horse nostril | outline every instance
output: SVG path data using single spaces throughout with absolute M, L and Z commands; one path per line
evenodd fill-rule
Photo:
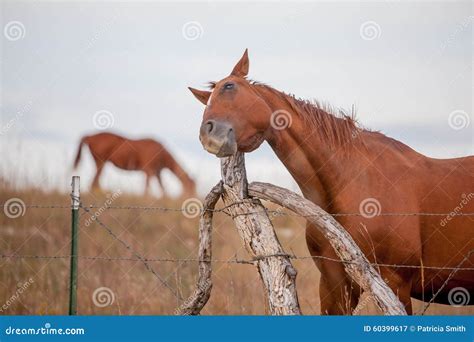
M 206 122 L 206 130 L 208 134 L 211 133 L 214 128 L 214 122 L 211 120 L 210 120 Z

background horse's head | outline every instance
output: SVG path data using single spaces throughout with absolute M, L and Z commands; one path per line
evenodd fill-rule
M 247 49 L 234 68 L 229 76 L 215 83 L 211 83 L 212 91 L 205 91 L 189 88 L 196 98 L 206 106 L 200 130 L 200 140 L 204 148 L 209 152 L 219 157 L 232 156 L 236 151 L 249 152 L 258 148 L 265 138 L 265 133 L 270 126 L 271 110 L 264 100 L 259 96 L 246 77 L 249 70 L 249 61 Z
M 195 181 L 191 178 L 189 178 L 187 182 L 184 184 L 183 185 L 183 195 L 186 197 L 195 197 L 197 196 L 196 185 Z

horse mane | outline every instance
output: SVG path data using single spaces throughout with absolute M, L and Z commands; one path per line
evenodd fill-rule
M 356 142 L 360 141 L 360 132 L 364 130 L 357 121 L 355 107 L 353 106 L 350 111 L 340 108 L 334 107 L 329 104 L 315 100 L 308 100 L 296 97 L 295 95 L 286 93 L 278 90 L 264 83 L 253 80 L 248 80 L 250 85 L 263 88 L 275 96 L 286 102 L 295 113 L 307 123 L 309 128 L 318 129 L 318 136 L 332 147 L 337 147 L 351 146 Z M 217 82 L 208 82 L 209 89 L 214 89 Z

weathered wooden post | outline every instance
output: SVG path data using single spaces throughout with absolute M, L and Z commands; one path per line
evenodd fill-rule
M 276 235 L 266 211 L 260 200 L 249 198 L 245 166 L 244 153 L 238 153 L 231 157 L 221 159 L 221 171 L 223 183 L 223 201 L 234 220 L 239 234 L 248 252 L 254 259 L 262 280 L 269 304 L 270 315 L 297 315 L 301 314 L 297 295 L 295 282 L 297 273 L 283 249 Z
M 199 273 L 197 285 L 191 296 L 176 310 L 176 314 L 191 315 L 197 315 L 208 301 L 212 287 L 211 274 L 211 237 L 213 209 L 221 194 L 227 210 L 233 218 L 246 249 L 253 258 L 260 274 L 268 300 L 270 313 L 274 315 L 296 315 L 301 314 L 296 291 L 295 279 L 297 273 L 280 244 L 265 209 L 259 200 L 249 198 L 247 192 L 247 181 L 243 154 L 239 153 L 232 157 L 221 159 L 222 182 L 218 183 L 207 196 L 204 202 L 199 228 Z
M 70 277 L 69 300 L 69 315 L 77 315 L 77 280 L 78 258 L 78 229 L 79 217 L 80 195 L 80 176 L 73 176 L 72 178 L 71 207 L 71 225 L 72 233 L 71 246 L 70 269 Z
M 250 195 L 259 198 L 264 199 L 285 207 L 304 217 L 315 225 L 324 235 L 328 240 L 343 263 L 346 271 L 353 280 L 358 283 L 364 291 L 371 293 L 380 309 L 387 315 L 407 315 L 405 308 L 391 288 L 385 283 L 381 276 L 369 262 L 366 257 L 346 230 L 329 214 L 312 202 L 302 197 L 291 191 L 271 184 L 254 182 L 250 185 L 249 190 Z
M 174 313 L 178 315 L 198 315 L 207 302 L 210 296 L 212 287 L 212 280 L 211 276 L 212 268 L 211 262 L 212 254 L 212 238 L 211 240 L 212 226 L 213 210 L 223 191 L 222 182 L 219 182 L 206 197 L 203 204 L 203 212 L 202 212 L 199 224 L 199 249 L 198 253 L 199 263 L 199 268 L 198 281 L 195 289 L 189 298 L 183 302 L 179 308 Z

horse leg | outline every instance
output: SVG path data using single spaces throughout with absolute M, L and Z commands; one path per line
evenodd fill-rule
M 101 174 L 104 166 L 104 162 L 95 158 L 94 158 L 96 165 L 96 173 L 92 183 L 92 185 L 91 187 L 93 191 L 95 190 L 100 191 L 100 187 L 99 180 Z
M 385 268 L 381 268 L 381 275 L 387 284 L 399 298 L 400 302 L 404 305 L 408 315 L 411 315 L 413 310 L 412 309 L 411 294 L 412 282 L 413 274 L 400 274 L 393 271 L 393 269 Z
M 162 196 L 163 198 L 167 198 L 168 196 L 164 187 L 163 184 L 161 177 L 161 171 L 158 171 L 156 174 L 156 175 L 160 189 L 161 189 Z
M 314 257 L 314 261 L 321 273 L 319 291 L 321 310 L 321 314 L 326 315 L 338 315 L 351 314 L 357 306 L 361 293 L 359 285 L 351 280 L 345 271 L 344 266 L 340 263 L 336 261 L 326 260 Z M 316 230 L 318 229 L 307 222 L 306 235 L 306 240 L 309 251 L 312 256 L 323 256 L 338 259 L 338 257 L 325 237 Z
M 148 196 L 150 195 L 150 191 L 151 179 L 153 175 L 148 172 L 145 172 L 146 178 L 146 180 L 144 192 L 144 196 Z
M 321 272 L 320 289 L 321 313 L 326 314 L 333 315 L 352 314 L 358 303 L 361 293 L 360 287 L 353 281 L 349 277 L 341 264 L 335 265 L 335 262 L 322 260 L 314 260 Z M 381 268 L 381 274 L 382 278 L 397 296 L 406 309 L 408 315 L 412 314 L 411 292 L 413 275 L 410 273 L 397 273 L 387 268 Z
M 358 285 L 348 277 L 344 270 L 344 268 L 339 265 L 335 267 L 334 262 L 328 261 L 318 262 L 321 268 L 320 291 L 321 314 L 326 315 L 351 315 L 357 306 L 360 296 L 360 289 Z M 325 263 L 328 265 L 321 265 Z

